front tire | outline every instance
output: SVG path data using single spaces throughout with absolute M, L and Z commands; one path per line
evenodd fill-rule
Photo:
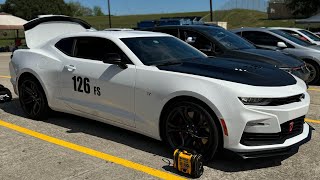
M 41 85 L 36 78 L 32 77 L 27 77 L 21 80 L 22 81 L 19 85 L 19 99 L 21 106 L 23 110 L 29 118 L 36 120 L 40 120 L 47 119 L 48 117 L 49 107 L 47 101 L 46 96 L 43 89 Z
M 174 103 L 168 108 L 165 114 L 163 124 L 163 133 L 164 139 L 169 146 L 173 149 L 180 148 L 191 149 L 203 155 L 205 161 L 211 160 L 214 156 L 219 144 L 219 132 L 216 124 L 214 120 L 215 116 L 211 114 L 207 108 L 200 103 L 187 101 L 183 101 Z

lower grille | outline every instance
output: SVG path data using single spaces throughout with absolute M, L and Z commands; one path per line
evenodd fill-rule
M 266 145 L 281 144 L 285 142 L 285 140 L 296 136 L 302 133 L 303 132 L 303 128 L 305 116 L 289 121 L 285 123 L 281 124 L 281 132 L 279 133 L 243 133 L 240 143 L 247 146 L 255 146 Z

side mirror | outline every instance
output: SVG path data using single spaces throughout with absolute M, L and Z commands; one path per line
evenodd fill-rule
M 190 44 L 195 43 L 195 38 L 193 37 L 189 37 L 184 41 Z
M 115 53 L 108 53 L 108 55 L 107 53 L 103 59 L 103 62 L 109 64 L 113 64 L 117 65 L 122 69 L 126 69 L 128 67 L 127 64 L 125 64 L 122 60 L 121 56 L 119 54 Z
M 277 48 L 278 47 L 282 49 L 287 48 L 287 45 L 283 42 L 278 42 L 277 44 Z

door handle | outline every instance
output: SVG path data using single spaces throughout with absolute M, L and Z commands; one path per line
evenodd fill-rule
M 72 71 L 76 70 L 76 67 L 73 65 L 67 65 L 64 67 L 68 69 L 67 70 L 71 72 Z

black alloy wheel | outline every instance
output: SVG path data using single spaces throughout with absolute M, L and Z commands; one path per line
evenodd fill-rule
M 19 98 L 21 106 L 23 110 L 27 115 L 28 117 L 32 119 L 39 120 L 46 119 L 48 116 L 49 109 L 47 101 L 46 96 L 40 84 L 35 78 L 31 77 L 28 77 L 23 79 L 21 83 L 19 85 Z
M 172 105 L 168 110 L 165 117 L 164 130 L 164 134 L 167 142 L 173 149 L 180 148 L 190 149 L 195 151 L 203 155 L 205 161 L 208 161 L 212 159 L 217 149 L 219 142 L 219 132 L 215 122 L 213 118 L 216 117 L 211 115 L 207 109 L 197 103 L 190 102 L 184 101 L 186 102 L 179 102 Z

